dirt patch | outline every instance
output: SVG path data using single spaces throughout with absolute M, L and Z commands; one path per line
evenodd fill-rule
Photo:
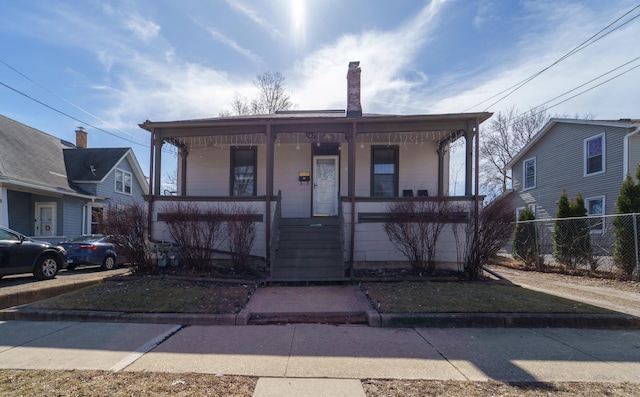
M 462 396 L 469 397 L 500 396 L 504 397 L 573 396 L 636 396 L 640 394 L 640 385 L 627 383 L 573 382 L 528 383 L 478 382 L 444 381 L 400 380 L 364 380 L 362 383 L 367 397 L 401 397 L 441 396 L 446 397 Z
M 104 371 L 93 371 L 1 370 L 0 375 L 0 396 L 57 396 L 61 397 L 82 396 L 143 396 L 147 395 L 160 396 L 211 396 L 252 397 L 258 378 L 243 376 L 222 376 L 207 374 L 176 374 L 141 372 L 122 372 L 116 373 Z
M 107 396 L 122 397 L 151 395 L 158 396 L 207 396 L 252 397 L 258 378 L 246 376 L 234 376 L 207 374 L 180 373 L 130 372 L 41 370 L 0 370 L 0 396 L 11 396 L 22 395 L 67 397 L 84 396 Z M 384 380 L 366 379 L 361 381 L 367 397 L 468 396 L 472 397 L 497 396 L 529 397 L 550 396 L 640 396 L 640 385 L 627 383 L 581 382 L 525 383 L 505 383 L 501 382 L 402 380 Z

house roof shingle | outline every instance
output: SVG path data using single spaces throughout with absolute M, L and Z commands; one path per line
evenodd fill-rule
M 68 148 L 70 144 L 58 138 L 1 115 L 0 116 L 0 169 L 0 178 L 26 184 L 46 187 L 61 191 L 62 193 L 74 191 L 70 185 L 66 176 L 66 171 L 62 153 L 64 148 Z
M 68 179 L 72 181 L 78 181 L 93 182 L 102 181 L 107 175 L 119 162 L 128 152 L 130 148 L 75 148 L 73 149 L 67 149 L 63 150 L 64 157 Z

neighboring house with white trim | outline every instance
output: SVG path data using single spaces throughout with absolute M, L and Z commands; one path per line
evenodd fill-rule
M 622 119 L 615 121 L 566 119 L 554 118 L 549 121 L 517 155 L 507 164 L 506 169 L 511 171 L 516 213 L 527 205 L 535 211 L 536 219 L 555 218 L 558 201 L 564 188 L 570 199 L 574 199 L 579 192 L 583 196 L 588 215 L 608 215 L 617 213 L 616 205 L 621 185 L 628 174 L 635 177 L 640 158 L 640 120 Z M 594 222 L 591 235 L 602 233 L 602 223 Z
M 87 133 L 81 128 L 76 131 L 76 145 L 0 115 L 0 224 L 37 239 L 55 242 L 85 234 L 93 234 L 105 208 L 109 206 L 143 202 L 148 190 L 146 179 L 131 148 L 86 148 Z
M 486 112 L 478 113 L 412 115 L 364 114 L 360 103 L 360 62 L 350 62 L 347 74 L 347 110 L 284 111 L 274 114 L 156 122 L 147 120 L 139 126 L 150 132 L 153 147 L 150 166 L 151 190 L 149 201 L 152 241 L 170 237 L 163 216 L 175 205 L 181 203 L 207 208 L 211 206 L 246 206 L 251 208 L 257 221 L 257 235 L 252 254 L 264 258 L 271 267 L 271 277 L 280 279 L 343 278 L 355 263 L 383 266 L 389 262 L 407 261 L 390 241 L 382 227 L 389 204 L 403 200 L 447 200 L 461 210 L 456 221 L 467 221 L 472 209 L 483 201 L 473 188 L 475 154 L 479 125 L 492 115 Z M 449 145 L 459 139 L 465 140 L 465 193 L 459 196 L 449 196 Z M 177 153 L 177 195 L 162 195 L 161 176 L 166 148 Z M 440 240 L 436 261 L 454 263 L 458 258 L 453 232 L 447 228 Z M 321 268 L 330 266 L 325 250 L 338 245 L 332 271 L 322 272 Z M 326 241 L 331 233 L 337 237 L 335 242 Z M 293 229 L 304 224 L 308 229 Z

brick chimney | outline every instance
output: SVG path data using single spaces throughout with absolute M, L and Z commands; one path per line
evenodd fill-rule
M 361 96 L 361 70 L 359 66 L 360 61 L 354 61 L 349 63 L 347 78 L 347 117 L 362 117 Z
M 87 148 L 87 143 L 88 139 L 87 138 L 88 134 L 87 133 L 82 126 L 79 126 L 75 132 L 76 134 L 76 146 L 79 148 Z

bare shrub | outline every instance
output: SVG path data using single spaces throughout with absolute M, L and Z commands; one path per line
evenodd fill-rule
M 164 220 L 167 225 L 169 233 L 176 245 L 185 269 L 197 272 L 203 272 L 208 271 L 211 264 L 216 246 L 220 244 L 221 232 L 223 224 L 223 213 L 217 208 L 201 208 L 191 203 L 176 202 L 165 208 Z
M 449 217 L 451 207 L 448 201 L 440 200 L 413 200 L 397 201 L 389 204 L 387 208 L 387 221 L 383 224 L 383 228 L 390 240 L 409 260 L 415 273 L 425 271 L 429 275 L 435 270 L 435 258 L 437 241 Z
M 256 232 L 255 221 L 253 218 L 254 208 L 237 205 L 228 208 L 226 212 L 226 231 L 232 263 L 236 272 L 244 272 L 246 269 L 247 262 L 256 237 Z
M 157 265 L 154 263 L 150 245 L 148 239 L 148 222 L 147 213 L 142 204 L 131 204 L 122 206 L 112 207 L 108 208 L 100 226 L 101 233 L 113 236 L 110 241 L 116 246 L 117 252 L 128 259 L 130 268 L 133 274 L 151 274 L 157 272 Z
M 511 196 L 507 194 L 499 197 L 486 206 L 479 209 L 478 217 L 478 232 L 476 235 L 476 216 L 472 213 L 471 218 L 465 229 L 467 241 L 466 256 L 464 263 L 464 272 L 467 277 L 471 279 L 475 279 L 479 278 L 481 270 L 488 260 L 500 250 L 513 235 L 515 226 L 515 212 L 511 203 Z

